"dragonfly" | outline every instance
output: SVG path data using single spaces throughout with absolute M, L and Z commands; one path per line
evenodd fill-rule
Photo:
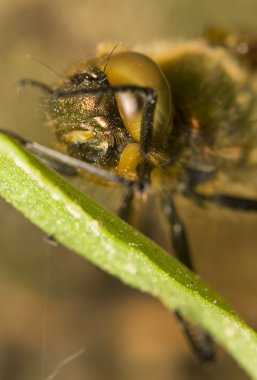
M 72 176 L 80 176 L 93 183 L 106 188 L 123 187 L 124 194 L 118 214 L 122 219 L 135 226 L 135 210 L 140 209 L 145 199 L 156 196 L 169 228 L 169 237 L 172 251 L 183 264 L 195 271 L 193 260 L 185 226 L 175 199 L 178 194 L 199 205 L 211 203 L 235 210 L 257 211 L 256 185 L 257 143 L 257 83 L 256 76 L 257 38 L 228 33 L 221 29 L 211 29 L 200 39 L 179 43 L 159 43 L 149 48 L 126 49 L 121 46 L 110 49 L 109 44 L 100 48 L 95 58 L 82 60 L 70 67 L 56 84 L 50 85 L 31 79 L 24 79 L 19 82 L 20 87 L 37 87 L 43 94 L 43 102 L 47 123 L 55 133 L 59 150 L 51 149 L 9 131 L 6 132 L 60 173 Z M 175 314 L 195 353 L 201 362 L 212 361 L 215 356 L 215 347 L 212 338 L 205 329 L 184 317 L 178 309 Z M 145 232 L 144 225 L 137 227 Z

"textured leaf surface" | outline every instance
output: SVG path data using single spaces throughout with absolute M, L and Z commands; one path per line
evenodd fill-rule
M 183 313 L 203 325 L 231 354 L 253 378 L 257 380 L 257 334 L 244 323 L 231 309 L 226 303 L 195 275 L 151 241 L 113 215 L 109 213 L 85 195 L 75 189 L 59 176 L 26 151 L 15 142 L 4 134 L 0 134 L 0 195 L 2 196 L 48 235 L 54 237 L 57 241 L 86 258 L 99 267 L 118 278 L 125 283 L 157 297 L 170 309 L 179 308 Z

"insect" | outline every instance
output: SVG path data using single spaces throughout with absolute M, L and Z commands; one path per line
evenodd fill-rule
M 93 59 L 82 61 L 70 68 L 58 84 L 52 86 L 30 79 L 21 80 L 20 86 L 34 86 L 43 91 L 48 124 L 54 131 L 63 154 L 14 135 L 25 147 L 46 160 L 48 164 L 60 172 L 72 175 L 80 174 L 102 186 L 122 186 L 126 189 L 119 215 L 125 220 L 132 224 L 135 204 L 139 207 L 143 200 L 151 194 L 156 195 L 170 228 L 169 234 L 175 254 L 189 269 L 194 269 L 185 229 L 175 202 L 176 193 L 188 198 L 200 205 L 207 202 L 214 203 L 234 209 L 257 210 L 257 201 L 254 197 L 256 181 L 252 174 L 256 173 L 257 155 L 257 128 L 256 79 L 250 69 L 255 67 L 256 43 L 244 40 L 246 64 L 232 54 L 243 41 L 236 40 L 233 46 L 229 46 L 225 37 L 218 39 L 206 34 L 205 39 L 171 45 L 157 46 L 152 52 L 144 54 L 139 49 L 131 50 L 117 48 L 111 52 L 108 47 Z M 211 361 L 215 355 L 213 341 L 205 330 L 187 320 L 176 309 L 175 313 L 195 352 L 201 361 Z M 244 191 L 241 181 L 242 175 L 251 185 L 248 192 Z

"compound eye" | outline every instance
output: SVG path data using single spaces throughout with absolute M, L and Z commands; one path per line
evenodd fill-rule
M 166 129 L 170 128 L 170 123 L 172 111 L 171 95 L 169 85 L 164 75 L 158 65 L 150 58 L 140 53 L 134 52 L 124 52 L 112 55 L 105 71 L 106 76 L 111 86 L 128 85 L 132 85 L 140 87 L 146 87 L 154 89 L 157 94 L 157 101 L 153 125 L 154 133 L 161 129 L 164 134 Z M 140 141 L 140 127 L 141 123 L 142 109 L 144 102 L 144 98 L 139 91 L 131 93 L 125 92 L 117 93 L 116 97 L 122 119 L 126 128 L 135 141 Z

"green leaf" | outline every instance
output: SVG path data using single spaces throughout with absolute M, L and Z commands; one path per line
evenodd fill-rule
M 47 167 L 7 136 L 0 133 L 0 194 L 47 234 L 54 237 L 57 241 L 86 258 L 96 265 L 129 285 L 151 294 L 159 299 L 170 309 L 180 309 L 182 313 L 204 326 L 220 344 L 224 346 L 253 379 L 257 379 L 257 334 L 238 317 L 227 304 L 194 274 L 150 240 L 104 209 L 86 196 L 75 189 L 62 178 Z

